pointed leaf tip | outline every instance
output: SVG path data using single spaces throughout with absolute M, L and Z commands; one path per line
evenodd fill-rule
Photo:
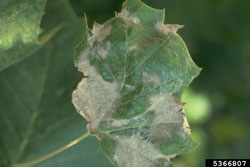
M 121 12 L 123 16 L 130 18 L 136 17 L 139 20 L 141 20 L 141 23 L 148 26 L 153 25 L 157 22 L 164 22 L 165 15 L 165 11 L 164 9 L 162 10 L 154 9 L 148 6 L 141 1 L 139 0 L 128 0 L 123 3 L 122 10 Z

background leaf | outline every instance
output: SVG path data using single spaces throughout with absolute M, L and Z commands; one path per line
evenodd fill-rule
M 14 0 L 1 0 L 0 5 L 0 71 L 9 66 L 27 57 L 36 51 L 40 47 L 37 43 L 37 38 L 41 31 L 40 24 L 42 17 L 44 13 L 44 8 L 47 0 L 38 0 L 34 1 L 30 0 L 22 0 L 18 1 Z
M 0 166 L 9 166 L 14 164 L 28 161 L 46 154 L 66 144 L 84 133 L 85 122 L 75 111 L 71 102 L 71 92 L 80 78 L 80 74 L 76 70 L 73 65 L 73 51 L 74 47 L 83 36 L 83 19 L 72 18 L 69 13 L 67 7 L 71 8 L 66 1 L 58 1 L 50 0 L 47 5 L 45 17 L 42 24 L 43 27 L 57 26 L 63 22 L 65 25 L 63 29 L 37 52 L 20 63 L 18 63 L 0 73 L 0 131 Z M 91 166 L 107 166 L 110 164 L 101 153 L 94 138 L 90 138 L 85 141 L 80 143 L 76 146 L 48 160 L 35 165 L 45 167 L 60 166 L 64 167 L 73 166 L 79 167 L 84 165 Z M 89 157 L 96 157 L 101 161 L 96 161 Z

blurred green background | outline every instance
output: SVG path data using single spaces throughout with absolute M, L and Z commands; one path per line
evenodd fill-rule
M 204 158 L 250 158 L 250 57 L 250 1 L 246 0 L 147 0 L 142 0 L 147 4 L 155 8 L 161 9 L 166 8 L 166 23 L 181 24 L 186 26 L 178 32 L 183 37 L 189 49 L 191 55 L 196 64 L 204 69 L 198 78 L 194 80 L 189 90 L 184 93 L 182 100 L 186 102 L 187 117 L 191 127 L 194 139 L 201 144 L 195 151 L 179 157 L 173 161 L 180 167 L 199 167 L 204 166 Z M 101 23 L 114 16 L 114 11 L 120 11 L 122 0 L 71 0 L 72 5 L 77 14 L 80 16 L 86 13 L 90 27 L 94 21 Z

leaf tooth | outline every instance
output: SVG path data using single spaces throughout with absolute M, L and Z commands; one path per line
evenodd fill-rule
M 168 35 L 166 34 L 171 33 L 176 34 L 179 29 L 183 27 L 183 25 L 173 24 L 163 24 L 163 22 L 158 22 L 155 24 L 155 28 L 158 29 L 156 30 L 162 33 Z

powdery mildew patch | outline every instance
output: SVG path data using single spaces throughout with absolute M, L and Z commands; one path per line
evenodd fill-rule
M 176 128 L 180 129 L 185 133 L 190 133 L 189 126 L 187 121 L 184 116 L 183 109 L 183 103 L 175 98 L 170 94 L 166 92 L 152 96 L 150 99 L 150 107 L 143 113 L 130 119 L 125 119 L 119 120 L 111 119 L 110 121 L 110 125 L 116 127 L 121 127 L 127 125 L 130 121 L 137 122 L 142 122 L 147 123 L 146 121 L 142 121 L 140 120 L 144 120 L 145 116 L 148 112 L 153 111 L 155 115 L 154 121 L 152 125 L 146 125 L 151 127 L 152 131 L 151 130 L 152 134 L 150 135 L 155 137 L 163 130 L 167 131 L 172 128 Z M 152 135 L 155 134 L 157 135 Z
M 103 41 L 107 36 L 111 34 L 112 26 L 110 25 L 101 25 L 97 23 L 96 22 L 93 26 L 92 32 L 92 36 L 89 37 L 88 40 L 91 47 L 93 46 L 94 42 L 95 41 L 97 40 L 99 42 Z
M 172 96 L 168 93 L 161 93 L 159 94 L 154 96 L 150 99 L 151 105 L 150 109 L 148 110 L 153 110 L 155 113 L 155 119 L 150 129 L 150 135 L 155 138 L 164 139 L 165 141 L 170 140 L 173 134 L 177 134 L 182 137 L 184 137 L 188 134 L 190 134 L 190 132 L 188 124 L 184 116 L 183 111 L 183 103 L 179 101 Z
M 170 165 L 170 159 L 176 156 L 175 154 L 167 156 L 161 153 L 157 145 L 153 144 L 150 140 L 154 138 L 164 140 L 165 142 L 172 138 L 172 134 L 177 134 L 181 137 L 186 137 L 190 132 L 188 124 L 183 114 L 183 103 L 174 98 L 171 94 L 165 92 L 155 95 L 150 98 L 150 102 L 151 106 L 148 108 L 146 112 L 142 114 L 131 119 L 119 120 L 114 120 L 111 125 L 121 127 L 127 124 L 132 121 L 140 120 L 144 119 L 145 114 L 150 111 L 154 111 L 155 115 L 155 118 L 152 124 L 144 124 L 149 127 L 150 127 L 148 139 L 144 139 L 139 135 L 141 131 L 139 126 L 138 129 L 139 129 L 138 134 L 135 134 L 127 138 L 118 138 L 117 141 L 114 158 L 117 163 L 118 167 L 151 167 L 158 166 L 156 162 L 160 159 L 164 159 L 165 165 L 166 167 Z
M 123 8 L 121 12 L 122 13 L 118 13 L 118 16 L 122 16 L 126 18 L 130 15 L 130 14 L 127 8 Z
M 111 119 L 110 121 L 110 125 L 116 127 L 121 127 L 128 124 L 131 120 L 127 119 L 115 120 L 117 119 Z
M 117 16 L 122 17 L 133 22 L 135 24 L 139 24 L 140 22 L 140 21 L 139 17 L 135 16 L 131 16 L 127 8 L 123 8 L 125 9 L 122 9 L 121 13 L 118 13 Z
M 100 47 L 100 45 L 97 49 L 97 55 L 98 53 L 97 58 L 101 60 L 105 60 L 111 48 L 112 44 L 108 41 L 107 40 L 105 47 Z
M 115 82 L 112 83 L 104 81 L 101 75 L 97 73 L 95 68 L 90 65 L 88 56 L 90 56 L 91 52 L 88 48 L 81 55 L 79 62 L 78 60 L 77 67 L 88 77 L 82 79 L 77 88 L 73 93 L 73 103 L 79 113 L 85 117 L 89 122 L 88 129 L 91 133 L 97 129 L 101 122 L 110 117 L 114 109 L 114 103 L 117 98 L 119 98 L 119 84 Z
M 160 77 L 156 76 L 157 75 L 152 75 L 145 72 L 143 72 L 142 75 L 142 81 L 144 86 L 147 86 L 152 84 L 156 86 L 160 85 L 161 80 Z
M 138 17 L 134 16 L 132 17 L 131 18 L 131 19 L 135 24 L 139 24 L 140 23 L 140 19 Z
M 138 134 L 134 134 L 128 138 L 122 139 L 117 142 L 117 145 L 115 149 L 114 159 L 119 167 L 154 167 L 158 166 L 156 162 L 160 159 L 165 159 L 166 163 L 166 167 L 169 161 L 170 157 L 171 156 L 166 156 L 160 153 L 161 152 L 157 149 L 156 149 L 154 145 L 146 140 L 145 140 Z

